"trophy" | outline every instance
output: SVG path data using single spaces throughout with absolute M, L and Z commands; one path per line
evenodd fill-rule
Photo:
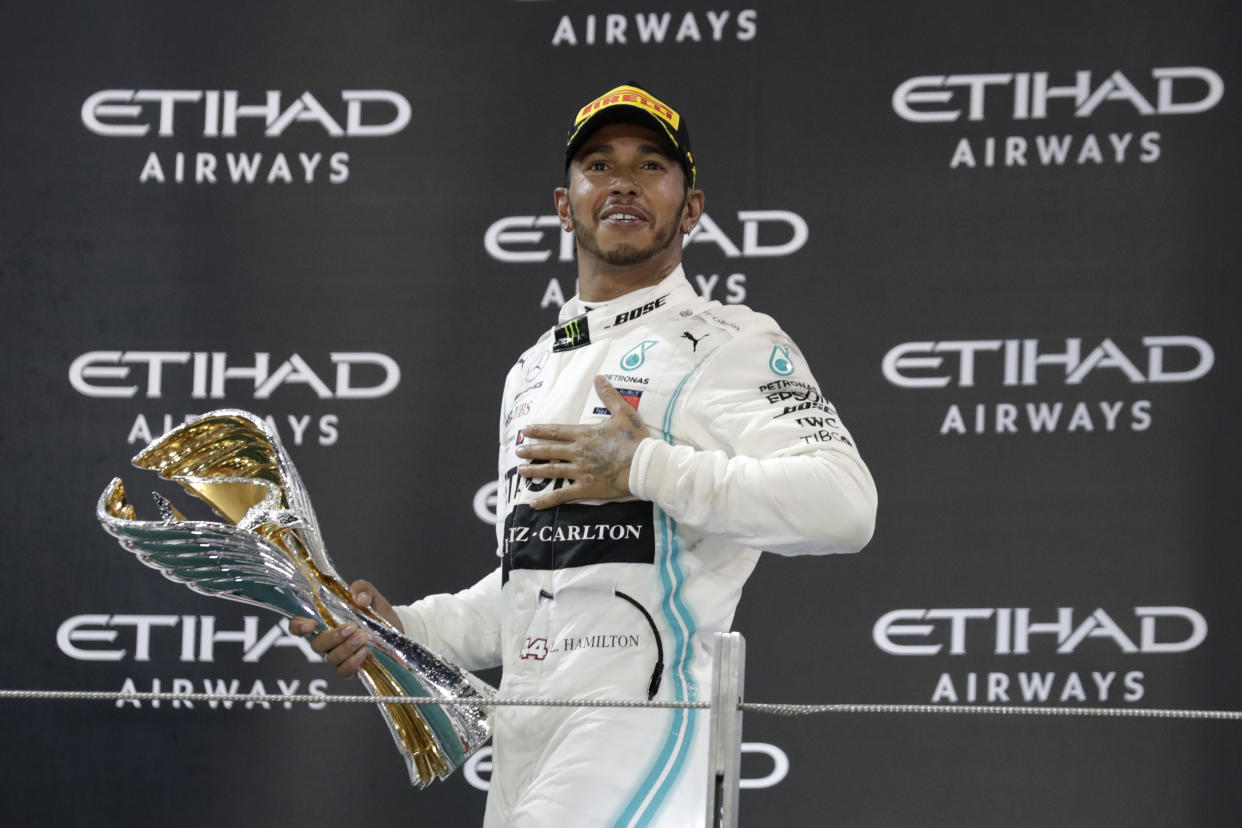
M 490 686 L 411 640 L 370 609 L 358 609 L 326 553 L 315 515 L 301 478 L 275 432 L 254 414 L 239 410 L 218 410 L 175 428 L 158 438 L 132 460 L 136 467 L 154 471 L 208 504 L 225 522 L 189 520 L 159 493 L 154 495 L 161 520 L 139 520 L 119 478 L 113 479 L 100 497 L 96 514 L 104 529 L 144 563 L 196 591 L 271 609 L 284 615 L 318 619 L 321 631 L 351 622 L 370 636 L 369 652 L 359 674 L 370 694 L 389 697 L 490 699 L 496 693 Z M 405 758 L 412 784 L 421 787 L 450 774 L 491 737 L 486 709 L 462 703 L 452 705 L 393 703 L 379 706 L 397 746 Z

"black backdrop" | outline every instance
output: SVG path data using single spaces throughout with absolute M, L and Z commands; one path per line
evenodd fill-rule
M 370 577 L 396 599 L 463 587 L 495 564 L 486 510 L 500 382 L 512 358 L 552 320 L 575 275 L 550 217 L 564 131 L 574 107 L 615 84 L 638 79 L 680 108 L 691 126 L 710 220 L 686 248 L 687 273 L 714 297 L 771 312 L 798 341 L 859 442 L 881 490 L 879 531 L 861 556 L 823 560 L 764 558 L 735 622 L 749 639 L 748 699 L 1237 709 L 1240 682 L 1236 483 L 1240 303 L 1233 282 L 1239 247 L 1236 9 L 1230 3 L 674 4 L 646 8 L 559 0 L 456 3 L 12 4 L 6 9 L 0 266 L 3 288 L 4 625 L 11 637 L 0 685 L 9 688 L 355 693 L 275 629 L 275 617 L 189 593 L 139 566 L 97 528 L 92 505 L 110 476 L 122 474 L 136 494 L 152 486 L 126 464 L 147 439 L 189 414 L 232 405 L 272 415 L 309 485 L 334 558 L 346 577 Z M 982 717 L 834 716 L 807 720 L 748 715 L 743 776 L 768 783 L 742 792 L 744 825 L 1235 825 L 1242 808 L 1236 723 Z M 377 716 L 363 707 L 9 702 L 2 706 L 6 824 L 327 825 L 360 818 L 475 824 L 484 800 L 465 775 L 414 792 Z

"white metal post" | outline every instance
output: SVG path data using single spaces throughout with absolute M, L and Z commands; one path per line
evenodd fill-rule
M 706 825 L 710 828 L 737 828 L 739 795 L 742 728 L 742 712 L 739 706 L 743 699 L 745 660 L 745 641 L 740 633 L 716 633 L 713 667 L 712 701 L 710 715 L 708 802 Z

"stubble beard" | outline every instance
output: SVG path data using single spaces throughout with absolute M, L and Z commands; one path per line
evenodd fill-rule
M 679 219 L 675 217 L 664 226 L 656 228 L 651 243 L 642 247 L 627 243 L 621 243 L 608 250 L 602 249 L 594 233 L 583 229 L 577 220 L 571 205 L 568 211 L 573 222 L 575 241 L 580 248 L 594 257 L 614 267 L 627 267 L 641 264 L 650 260 L 667 248 L 674 238 L 679 228 Z

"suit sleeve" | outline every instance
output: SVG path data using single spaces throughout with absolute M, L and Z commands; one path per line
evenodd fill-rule
M 501 573 L 498 567 L 474 585 L 460 592 L 430 595 L 412 604 L 394 607 L 406 635 L 453 663 L 468 670 L 477 670 L 498 666 L 501 662 Z
M 834 406 L 824 397 L 796 347 L 782 334 L 740 337 L 718 348 L 693 371 L 665 419 L 670 425 L 660 437 L 642 440 L 632 462 L 629 483 L 634 495 L 652 501 L 684 526 L 703 533 L 722 535 L 747 546 L 786 555 L 852 553 L 866 545 L 874 532 L 877 498 L 875 483 Z

